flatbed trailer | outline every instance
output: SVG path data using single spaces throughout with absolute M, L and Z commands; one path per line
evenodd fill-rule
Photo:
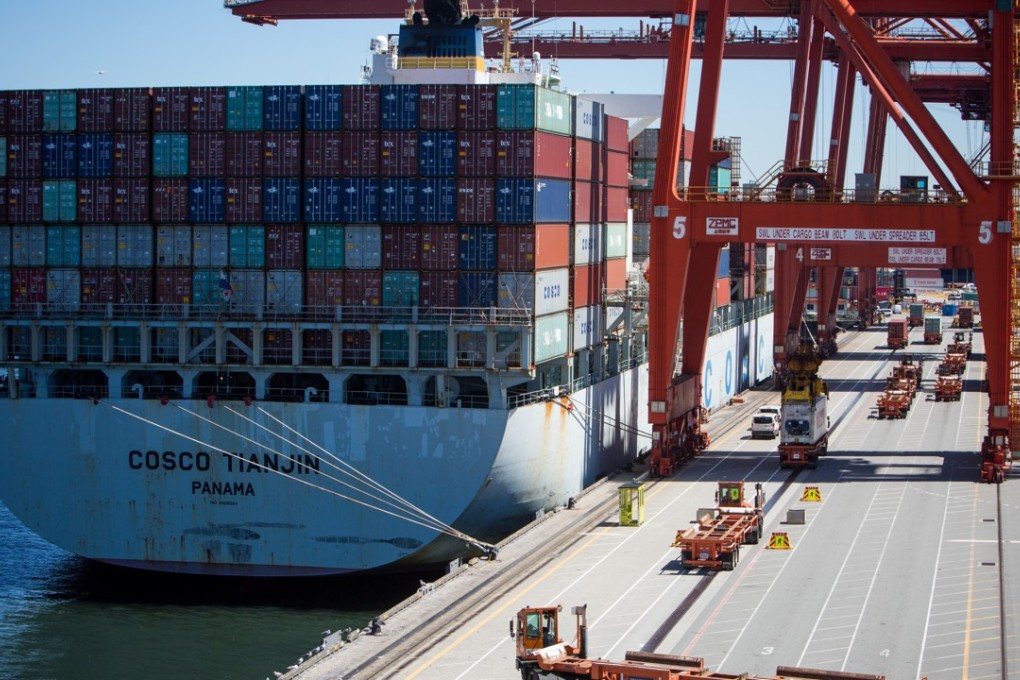
M 672 546 L 681 549 L 680 559 L 681 565 L 686 568 L 703 568 L 732 570 L 739 561 L 740 544 L 757 544 L 764 533 L 764 492 L 760 483 L 756 485 L 753 507 L 744 500 L 744 482 L 719 482 L 718 507 L 700 510 L 696 526 L 685 530 L 678 530 Z
M 878 416 L 879 419 L 892 419 L 905 418 L 909 410 L 913 400 L 913 394 L 909 392 L 900 390 L 888 390 L 879 396 L 877 400 Z
M 967 358 L 965 352 L 947 352 L 944 358 L 937 368 L 938 375 L 962 375 L 965 371 Z
M 935 401 L 960 401 L 962 390 L 962 380 L 960 376 L 956 375 L 939 375 L 936 380 L 934 396 Z

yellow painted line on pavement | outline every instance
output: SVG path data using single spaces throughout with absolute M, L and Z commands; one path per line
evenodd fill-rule
M 965 631 L 962 667 L 962 680 L 969 680 L 970 652 L 973 618 L 974 573 L 976 544 L 972 542 L 970 546 L 970 565 L 968 579 L 968 583 Z M 976 510 L 978 503 L 978 485 L 973 485 L 972 517 L 976 517 Z M 976 531 L 972 520 L 972 539 Z

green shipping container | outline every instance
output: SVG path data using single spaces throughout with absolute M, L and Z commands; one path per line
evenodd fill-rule
M 539 363 L 558 357 L 564 356 L 568 350 L 568 334 L 569 313 L 563 312 L 535 318 L 534 333 L 535 344 L 534 355 L 534 363 Z
M 102 360 L 102 329 L 98 327 L 82 327 L 78 329 L 78 347 L 79 355 L 83 360 L 92 361 L 98 361 Z
M 77 189 L 76 180 L 45 180 L 42 185 L 43 201 L 43 222 L 70 222 L 76 219 Z
M 919 319 L 924 317 L 924 308 L 923 304 L 918 303 L 914 303 L 909 305 L 909 318 Z
M 565 93 L 530 85 L 509 84 L 497 86 L 497 128 L 503 130 L 542 130 L 569 136 L 573 133 L 573 120 L 571 102 L 571 96 Z
M 259 86 L 238 86 L 227 88 L 226 130 L 231 131 L 257 131 L 262 129 L 263 123 L 263 88 Z
M 380 331 L 380 338 L 381 344 L 380 351 L 380 363 L 385 366 L 407 366 L 409 362 L 409 348 L 408 333 L 404 331 Z
M 76 131 L 77 92 L 73 90 L 56 90 L 43 92 L 43 130 L 49 132 L 72 132 Z
M 711 166 L 709 174 L 709 187 L 715 189 L 721 193 L 728 193 L 731 188 L 731 169 L 727 168 L 723 168 L 716 166 Z
M 7 138 L 0 135 L 0 178 L 6 177 L 7 173 Z
M 229 228 L 229 262 L 231 267 L 252 268 L 260 268 L 265 266 L 265 227 L 261 225 L 237 225 Z
M 308 269 L 323 269 L 332 270 L 344 268 L 345 241 L 344 236 L 344 227 L 340 225 L 309 225 L 307 230 L 306 247 L 306 265 Z
M 926 316 L 924 319 L 924 333 L 940 333 L 942 329 L 941 322 L 941 317 L 937 316 Z
M 977 292 L 962 292 L 962 300 L 967 301 L 972 301 L 976 302 L 978 300 L 978 296 Z
M 627 235 L 627 223 L 606 223 L 603 238 L 605 257 L 606 259 L 626 257 L 628 244 Z
M 188 142 L 188 135 L 172 133 L 158 133 L 153 136 L 152 154 L 153 158 L 153 175 L 157 177 L 182 177 L 187 175 L 189 167 Z
M 71 226 L 47 226 L 46 243 L 47 252 L 46 265 L 52 267 L 81 267 L 81 228 L 75 224 Z
M 425 367 L 441 367 L 446 366 L 447 358 L 448 335 L 446 331 L 423 331 L 418 333 L 418 365 Z
M 383 278 L 382 306 L 403 307 L 414 307 L 419 305 L 419 290 L 420 282 L 419 273 L 412 271 L 389 271 L 384 273 Z

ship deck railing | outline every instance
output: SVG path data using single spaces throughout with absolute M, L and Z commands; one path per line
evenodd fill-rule
M 610 377 L 647 363 L 648 359 L 647 349 L 634 352 L 631 357 L 622 359 L 617 365 L 606 370 L 580 376 L 570 381 L 539 390 L 507 395 L 507 402 L 508 408 L 512 409 L 553 399 L 575 393 L 605 380 Z

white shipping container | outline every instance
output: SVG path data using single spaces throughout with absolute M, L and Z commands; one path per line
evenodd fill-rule
M 302 305 L 302 272 L 295 270 L 268 270 L 266 274 L 266 306 L 267 312 L 272 314 L 281 313 L 299 313 Z
M 376 269 L 381 268 L 381 227 L 377 225 L 367 225 L 363 226 L 348 226 L 344 228 L 345 250 L 345 267 L 353 269 Z
M 819 441 L 828 431 L 827 412 L 827 402 L 828 398 L 824 395 L 818 395 L 813 402 L 792 401 L 782 404 L 782 422 L 781 444 L 813 444 Z
M 260 270 L 239 270 L 230 271 L 229 278 L 231 287 L 230 306 L 231 311 L 252 314 L 260 314 L 265 306 L 265 274 Z
M 572 315 L 572 351 L 578 351 L 601 343 L 603 334 L 602 319 L 602 306 L 594 305 L 575 309 Z
M 137 268 L 151 267 L 153 263 L 153 229 L 151 225 L 120 225 L 117 229 L 117 264 L 122 267 Z
M 227 267 L 229 247 L 228 228 L 224 225 L 195 225 L 193 231 L 193 243 L 194 247 L 192 263 L 194 267 Z
M 578 138 L 602 142 L 604 134 L 602 122 L 604 110 L 601 104 L 581 97 L 574 97 L 574 135 Z
M 46 266 L 46 226 L 13 226 L 12 231 L 12 251 L 11 258 L 14 267 L 34 266 Z
M 192 262 L 192 228 L 188 225 L 179 225 L 175 226 L 162 226 L 157 229 L 156 238 L 156 265 L 163 267 L 190 267 Z
M 571 264 L 577 266 L 594 264 L 602 261 L 602 229 L 600 224 L 576 224 L 572 232 Z
M 81 282 L 79 269 L 49 269 L 46 274 L 47 298 L 47 305 L 54 311 L 58 310 L 69 311 L 78 309 L 81 299 Z
M 112 225 L 82 225 L 82 267 L 112 267 L 116 265 L 117 240 L 117 228 Z
M 0 225 L 0 267 L 7 267 L 11 266 L 11 256 L 12 252 L 11 243 L 11 228 L 8 226 Z
M 624 313 L 623 307 L 619 306 L 607 306 L 605 313 L 605 323 L 603 328 L 607 330 L 611 328 L 616 321 L 622 317 Z M 613 333 L 620 333 L 622 329 L 622 325 L 613 330 Z
M 604 248 L 606 259 L 615 258 L 622 258 L 628 255 L 627 223 L 605 223 Z
M 775 269 L 767 269 L 765 276 L 765 292 L 767 293 L 775 291 Z
M 551 270 L 543 270 L 533 274 L 521 272 L 500 273 L 498 277 L 498 306 L 503 309 L 529 310 L 534 317 L 567 310 L 569 303 L 569 268 Z
M 775 268 L 776 262 L 776 249 L 775 245 L 766 245 L 766 269 L 771 270 Z
M 535 320 L 534 333 L 535 343 L 534 362 L 538 363 L 567 354 L 569 341 L 569 315 L 566 311 L 555 314 L 539 317 Z

